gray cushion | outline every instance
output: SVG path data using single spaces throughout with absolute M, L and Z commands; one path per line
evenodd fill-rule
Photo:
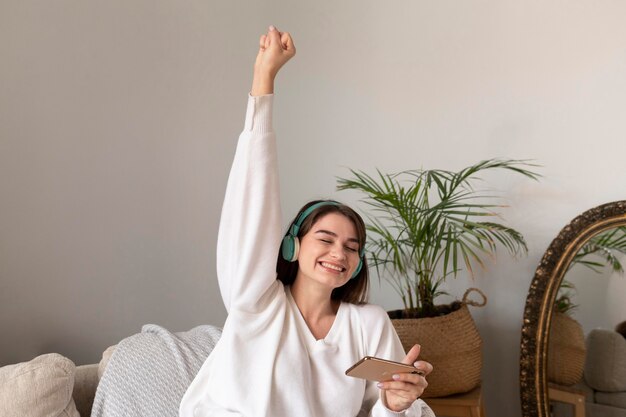
M 76 409 L 72 394 L 74 382 L 75 365 L 72 361 L 56 353 L 39 356 L 29 362 L 25 362 L 0 368 L 0 417 L 80 417 Z
M 601 404 L 593 403 L 587 403 L 585 409 L 586 407 L 586 416 L 591 417 L 626 417 L 626 409 L 619 408 Z M 572 417 L 571 410 L 570 413 L 567 417 Z
M 626 392 L 617 392 L 613 393 L 601 392 L 597 391 L 595 397 L 596 403 L 608 405 L 620 408 L 626 408 Z
M 90 416 L 92 405 L 99 380 L 98 375 L 98 365 L 96 364 L 76 366 L 73 396 L 77 409 L 81 416 L 86 417 Z
M 584 372 L 584 377 L 587 384 L 596 391 L 613 392 L 626 391 L 626 339 L 616 332 L 611 330 L 599 329 L 594 329 L 588 335 L 586 340 L 587 352 L 587 357 Z

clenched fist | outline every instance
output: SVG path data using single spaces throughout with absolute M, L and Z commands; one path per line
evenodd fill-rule
M 273 93 L 273 86 L 275 77 L 282 66 L 295 55 L 296 51 L 291 37 L 288 32 L 280 32 L 271 25 L 267 34 L 261 36 L 259 40 L 259 49 L 254 66 L 254 77 L 251 95 L 269 94 Z

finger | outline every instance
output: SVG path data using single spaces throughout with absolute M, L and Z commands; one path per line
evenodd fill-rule
M 264 49 L 265 47 L 266 49 L 267 36 L 265 35 L 261 35 L 260 37 L 259 44 L 260 48 Z
M 400 373 L 392 375 L 393 381 L 407 382 L 413 384 L 418 384 L 421 380 L 423 377 L 423 375 L 416 373 Z
M 433 370 L 434 369 L 432 365 L 432 364 L 429 363 L 425 361 L 417 361 L 412 365 L 425 376 L 429 375 Z
M 408 364 L 412 364 L 417 361 L 421 348 L 420 345 L 416 344 L 409 351 L 406 356 L 403 360 L 402 363 Z
M 271 25 L 268 32 L 267 37 L 269 41 L 269 43 L 268 47 L 274 45 L 280 47 L 280 32 L 272 25 Z
M 398 391 L 407 392 L 411 393 L 410 397 L 415 398 L 414 392 L 420 391 L 420 388 L 414 384 L 406 382 L 396 381 L 386 381 L 388 382 L 383 382 L 376 384 L 380 389 Z
M 283 32 L 281 35 L 281 43 L 285 49 L 289 50 L 293 49 L 293 41 L 290 34 L 287 32 Z

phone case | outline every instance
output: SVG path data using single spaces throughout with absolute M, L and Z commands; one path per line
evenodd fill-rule
M 344 372 L 348 376 L 374 381 L 387 381 L 392 380 L 392 375 L 399 373 L 412 373 L 419 374 L 418 370 L 413 366 L 397 362 L 369 356 L 366 356 Z

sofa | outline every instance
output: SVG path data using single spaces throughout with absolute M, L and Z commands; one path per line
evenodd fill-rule
M 77 366 L 69 359 L 57 353 L 44 354 L 29 361 L 0 368 L 0 417 L 80 417 L 168 415 L 177 415 L 182 396 L 221 335 L 221 328 L 207 325 L 198 326 L 186 332 L 173 333 L 159 326 L 150 324 L 142 327 L 141 332 L 126 338 L 105 350 L 99 363 Z
M 586 402 L 585 407 L 585 417 L 626 417 L 626 339 L 620 334 L 612 330 L 600 329 L 594 329 L 589 332 L 585 341 L 587 351 L 583 376 L 583 380 L 574 387 L 585 393 Z M 571 408 L 563 404 L 554 403 L 553 408 L 554 417 L 573 416 Z

